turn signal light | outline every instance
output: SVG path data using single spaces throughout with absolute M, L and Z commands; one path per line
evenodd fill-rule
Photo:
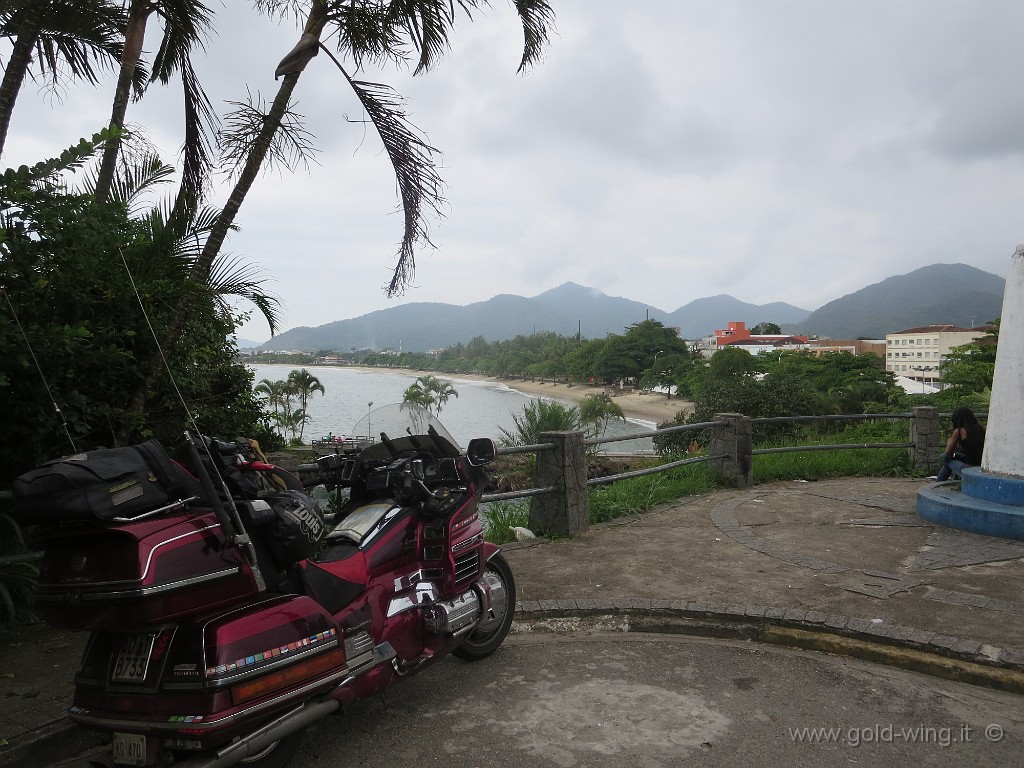
M 344 653 L 338 648 L 294 665 L 233 687 L 231 691 L 233 705 L 237 705 L 287 688 L 301 681 L 326 673 L 345 665 Z

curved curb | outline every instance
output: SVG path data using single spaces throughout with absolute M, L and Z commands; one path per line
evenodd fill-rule
M 512 632 L 623 631 L 695 635 L 705 637 L 748 640 L 801 649 L 820 651 L 874 662 L 1024 695 L 1024 649 L 1002 648 L 941 633 L 815 611 L 765 606 L 723 606 L 692 601 L 623 598 L 599 600 L 595 599 L 519 601 Z

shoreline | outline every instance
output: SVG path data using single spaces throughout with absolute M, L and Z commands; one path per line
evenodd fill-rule
M 414 379 L 420 376 L 433 375 L 438 378 L 454 382 L 462 381 L 491 383 L 506 386 L 527 396 L 546 398 L 579 405 L 587 395 L 603 392 L 605 387 L 596 385 L 554 383 L 550 381 L 541 382 L 528 379 L 502 379 L 476 374 L 445 374 L 401 368 L 386 368 L 359 366 L 339 366 L 374 373 L 387 373 L 410 376 Z M 692 403 L 678 398 L 669 398 L 662 393 L 634 391 L 613 396 L 613 400 L 621 408 L 625 419 L 642 423 L 653 428 L 658 424 L 671 421 L 680 410 L 692 411 Z

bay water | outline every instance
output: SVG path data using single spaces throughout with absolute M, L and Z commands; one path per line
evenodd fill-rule
M 406 373 L 333 366 L 317 366 L 306 370 L 319 379 L 325 390 L 324 394 L 314 393 L 307 405 L 309 417 L 303 438 L 305 443 L 329 435 L 350 435 L 355 424 L 376 408 L 401 402 L 406 389 L 415 382 L 416 376 Z M 437 418 L 463 448 L 475 437 L 488 437 L 500 441 L 503 429 L 515 433 L 514 416 L 521 417 L 525 406 L 537 397 L 528 396 L 501 382 L 469 380 L 456 377 L 437 376 L 452 383 L 459 396 L 448 399 Z M 290 365 L 249 364 L 249 368 L 255 372 L 255 382 L 284 380 L 297 367 Z M 653 449 L 652 440 L 645 438 L 611 443 L 603 447 L 606 453 L 647 453 Z M 615 420 L 609 424 L 606 436 L 621 435 L 653 430 L 654 425 L 648 422 Z

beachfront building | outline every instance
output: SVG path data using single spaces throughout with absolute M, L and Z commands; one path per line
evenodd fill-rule
M 981 326 L 974 328 L 964 328 L 947 324 L 937 324 L 912 328 L 886 335 L 886 370 L 924 385 L 941 388 L 941 364 L 952 348 L 968 344 L 993 330 L 991 326 Z
M 811 346 L 808 337 L 800 335 L 768 334 L 751 334 L 743 322 L 728 322 L 727 328 L 714 330 L 715 350 L 719 350 L 727 346 L 742 348 L 755 355 L 767 352 L 777 352 L 793 350 L 807 349 Z

